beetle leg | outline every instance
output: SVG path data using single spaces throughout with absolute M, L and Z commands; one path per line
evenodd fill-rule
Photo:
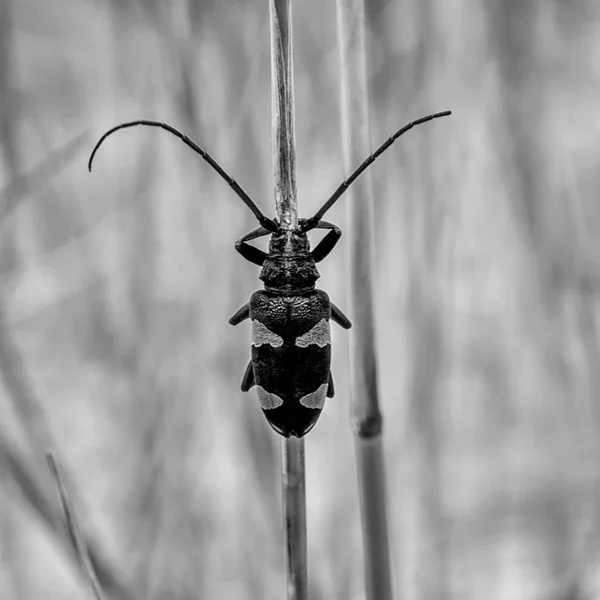
M 332 320 L 345 329 L 349 329 L 352 325 L 350 321 L 346 316 L 335 304 L 331 303 L 331 316 Z
M 240 323 L 246 319 L 249 318 L 250 314 L 249 303 L 247 303 L 239 309 L 229 320 L 229 323 L 234 326 Z
M 328 398 L 333 398 L 335 393 L 333 378 L 331 370 L 330 369 L 329 376 L 329 381 L 328 385 L 327 394 L 326 394 Z
M 322 239 L 312 252 L 312 256 L 315 262 L 319 262 L 326 258 L 333 249 L 339 240 L 342 234 L 341 230 L 334 224 L 324 221 L 320 221 L 314 229 L 330 229 L 329 233 Z
M 255 384 L 253 367 L 252 365 L 252 361 L 250 361 L 245 371 L 242 381 L 241 386 L 241 391 L 245 392 L 249 391 Z
M 267 254 L 258 248 L 250 245 L 247 242 L 256 238 L 271 235 L 270 231 L 263 227 L 258 227 L 245 235 L 235 243 L 235 250 L 239 253 L 248 261 L 261 267 L 267 255 Z

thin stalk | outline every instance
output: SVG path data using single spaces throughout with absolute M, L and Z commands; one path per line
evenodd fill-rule
M 306 548 L 307 544 L 306 525 L 305 480 L 305 462 L 304 439 L 288 438 L 282 444 L 282 468 L 283 508 L 285 537 L 285 552 L 287 593 L 289 599 L 298 600 L 307 598 L 307 561 Z
M 296 173 L 295 148 L 293 70 L 292 53 L 292 25 L 291 0 L 270 0 L 272 101 L 272 120 L 273 154 L 276 212 L 282 228 L 291 229 L 297 225 Z
M 45 485 L 41 484 L 36 470 L 19 450 L 6 437 L 0 427 L 0 466 L 3 475 L 12 485 L 12 489 L 18 492 L 22 505 L 28 507 L 40 520 L 44 524 L 60 545 L 69 544 L 69 551 L 74 550 L 70 541 L 59 523 L 58 515 L 53 502 L 48 498 Z M 88 535 L 84 537 L 92 565 L 106 595 L 113 600 L 137 600 L 137 596 L 118 577 L 118 572 L 104 559 L 105 553 L 100 551 L 97 542 Z
M 269 0 L 271 33 L 272 116 L 273 158 L 276 211 L 279 222 L 284 229 L 292 229 L 298 224 L 296 190 L 294 115 L 291 0 Z M 307 596 L 307 549 L 304 439 L 291 438 L 282 440 L 282 487 L 284 523 L 287 596 L 289 600 L 305 600 Z
M 379 406 L 376 361 L 374 306 L 372 281 L 374 249 L 373 191 L 370 173 L 366 171 L 347 192 L 355 197 L 346 201 L 347 228 L 349 232 L 346 244 L 349 268 L 347 281 L 351 312 L 354 316 L 354 337 L 350 353 L 352 427 L 354 431 L 363 532 L 366 594 L 368 600 L 391 600 L 392 596 L 387 514 L 385 469 L 382 442 L 382 417 Z M 341 70 L 342 135 L 345 172 L 350 173 L 370 152 L 369 110 L 366 68 L 364 0 L 337 0 L 337 15 Z
M 56 458 L 52 452 L 47 452 L 46 456 L 50 470 L 55 480 L 59 494 L 67 526 L 70 539 L 83 572 L 96 600 L 104 600 L 101 588 L 91 562 L 88 550 L 83 536 L 80 530 L 74 508 L 70 499 Z

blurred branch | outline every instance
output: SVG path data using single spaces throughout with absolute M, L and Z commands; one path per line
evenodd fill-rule
M 283 229 L 291 230 L 298 224 L 296 190 L 293 81 L 291 0 L 269 0 L 270 10 L 271 38 L 272 110 L 273 152 L 276 210 L 278 219 Z M 287 438 L 282 441 L 282 490 L 285 534 L 286 538 L 285 549 L 287 596 L 289 600 L 304 600 L 307 596 L 307 556 L 304 440 Z
M 13 79 L 15 32 L 14 24 L 15 20 L 14 16 L 15 0 L 1 0 L 0 5 L 0 149 L 3 154 L 4 161 L 10 171 L 16 171 L 18 161 L 15 130 L 19 120 L 15 118 L 15 113 L 19 114 L 15 109 L 15 94 L 12 83 Z
M 372 267 L 374 251 L 373 202 L 372 180 L 369 173 L 365 173 L 348 192 L 356 199 L 346 201 L 349 233 L 346 248 L 348 252 L 350 309 L 354 317 L 354 341 L 351 345 L 350 359 L 352 416 L 355 439 L 365 552 L 366 595 L 369 600 L 388 600 L 392 598 L 386 498 L 386 483 L 382 441 L 382 417 L 379 407 L 376 361 L 375 330 L 372 285 Z M 345 169 L 347 173 L 368 155 L 370 144 L 365 42 L 365 17 L 363 0 L 337 0 L 337 10 L 341 71 L 342 132 Z
M 0 374 L 16 414 L 31 444 L 34 456 L 42 455 L 46 447 L 54 447 L 53 438 L 41 403 L 28 379 L 25 362 L 5 322 L 4 308 L 0 305 Z M 27 504 L 38 514 L 53 533 L 64 543 L 68 543 L 58 525 L 59 519 L 53 504 L 46 495 L 44 485 L 40 484 L 34 468 L 28 466 L 25 458 L 20 456 L 0 430 L 0 461 L 4 463 L 11 478 Z M 9 213 L 16 207 L 21 199 L 68 163 L 86 139 L 88 133 L 82 133 L 65 146 L 53 152 L 31 171 L 23 175 L 17 175 L 0 193 L 0 201 L 4 207 L 0 219 L 0 223 L 4 221 Z M 99 555 L 98 551 L 92 550 L 88 562 L 95 569 L 107 590 L 111 591 L 111 596 L 119 600 L 134 600 L 134 596 L 128 592 L 122 584 L 118 582 Z M 87 547 L 93 546 L 89 540 L 83 544 Z M 95 595 L 100 600 L 101 596 Z
M 0 376 L 6 388 L 8 397 L 19 421 L 25 431 L 32 448 L 34 456 L 42 456 L 46 448 L 54 446 L 53 440 L 42 405 L 29 382 L 26 370 L 25 362 L 6 324 L 3 308 L 0 304 Z
M 42 456 L 46 448 L 54 446 L 51 434 L 46 422 L 46 417 L 41 404 L 28 380 L 25 363 L 15 342 L 6 324 L 3 308 L 0 304 L 0 375 L 6 388 L 16 414 L 33 447 L 34 455 Z M 0 202 L 4 208 L 0 215 L 0 225 L 5 221 L 7 216 L 28 192 L 54 174 L 67 163 L 82 146 L 88 133 L 82 133 L 63 147 L 51 153 L 43 161 L 27 174 L 17 176 L 4 188 L 0 191 Z
M 54 506 L 54 503 L 49 500 L 43 487 L 39 484 L 36 476 L 24 457 L 0 431 L 0 463 L 5 466 L 8 477 L 13 481 L 23 500 L 41 519 L 57 540 L 72 552 L 72 548 L 61 524 L 62 520 Z M 90 562 L 105 593 L 116 600 L 136 600 L 137 596 L 130 592 L 122 582 L 118 580 L 116 576 L 103 558 L 94 541 L 88 536 L 84 536 L 84 542 L 89 551 Z
M 86 544 L 78 524 L 76 514 L 67 492 L 66 488 L 60 473 L 59 466 L 53 452 L 47 452 L 46 457 L 51 472 L 55 480 L 59 494 L 63 511 L 67 525 L 71 543 L 81 566 L 96 600 L 103 600 L 103 595 L 96 575 L 92 566 Z
M 17 130 L 21 115 L 21 105 L 16 102 L 17 94 L 14 85 L 16 64 L 15 56 L 16 38 L 15 15 L 15 0 L 0 0 L 0 153 L 8 174 L 15 176 L 19 170 L 19 148 L 17 136 Z M 12 268 L 17 263 L 17 256 L 16 231 L 7 231 L 0 241 L 0 247 L 2 266 Z
M 20 200 L 33 193 L 47 181 L 60 172 L 64 167 L 68 165 L 82 147 L 87 139 L 88 133 L 84 131 L 65 145 L 50 152 L 44 159 L 28 172 L 14 176 L 10 182 L 0 190 L 0 224 L 4 223 L 8 217 L 17 206 Z

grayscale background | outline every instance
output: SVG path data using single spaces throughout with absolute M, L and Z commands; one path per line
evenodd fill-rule
M 251 213 L 200 157 L 164 131 L 140 128 L 118 133 L 101 149 L 91 176 L 86 167 L 88 153 L 103 130 L 136 117 L 163 120 L 183 130 L 213 154 L 269 215 L 273 214 L 268 3 L 264 0 L 0 0 L 0 272 L 0 600 L 72 600 L 87 597 L 60 523 L 56 493 L 43 453 L 53 447 L 62 460 L 81 522 L 106 566 L 107 597 L 128 600 L 116 587 L 134 589 L 141 600 L 280 600 L 284 593 L 278 438 L 265 421 L 254 395 L 238 390 L 249 355 L 249 325 L 231 328 L 226 321 L 259 286 L 258 270 L 235 254 L 233 242 L 256 224 Z M 370 168 L 375 187 L 377 328 L 389 490 L 394 579 L 398 600 L 576 600 L 600 597 L 597 550 L 600 546 L 600 254 L 600 4 L 595 0 L 367 0 L 372 149 L 410 119 L 451 108 L 454 116 L 412 130 Z M 307 439 L 310 600 L 363 599 L 361 533 L 348 398 L 348 334 L 335 327 L 333 371 L 338 392 Z M 294 29 L 298 196 L 301 216 L 314 212 L 343 179 L 335 2 L 294 1 Z M 320 284 L 344 310 L 344 244 L 322 264 Z M 346 197 L 327 217 L 344 229 Z

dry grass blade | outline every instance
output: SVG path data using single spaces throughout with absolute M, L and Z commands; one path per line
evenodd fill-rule
M 361 505 L 365 558 L 366 591 L 368 600 L 392 600 L 387 514 L 385 472 L 382 445 L 382 418 L 379 407 L 376 364 L 375 332 L 372 285 L 372 272 L 374 236 L 373 219 L 373 195 L 370 174 L 366 173 L 358 178 L 349 192 L 356 200 L 346 200 L 349 233 L 346 246 L 348 252 L 350 309 L 354 317 L 354 342 L 351 346 L 351 397 Z M 369 118 L 365 49 L 365 20 L 363 0 L 337 0 L 337 9 L 341 70 L 342 124 L 345 169 L 347 174 L 369 154 Z
M 26 459 L 4 435 L 0 428 L 0 463 L 5 469 L 4 473 L 13 484 L 12 488 L 19 493 L 22 504 L 29 507 L 38 517 L 59 542 L 66 545 L 69 543 L 65 534 L 61 518 L 59 523 L 59 517 L 53 503 L 49 499 L 35 472 L 31 467 Z M 99 550 L 96 541 L 86 536 L 86 543 L 94 569 L 103 588 L 108 596 L 117 600 L 136 600 L 137 596 L 130 591 L 122 581 L 117 578 L 117 574 L 103 557 L 103 553 Z
M 87 547 L 84 539 L 79 528 L 74 508 L 71 502 L 62 478 L 57 460 L 52 452 L 47 452 L 46 457 L 52 474 L 56 482 L 71 541 L 81 566 L 96 600 L 104 600 L 101 588 L 94 570 L 91 563 Z
M 292 45 L 291 0 L 270 0 L 271 48 L 273 153 L 276 209 L 279 222 L 284 229 L 292 229 L 298 224 L 296 192 Z M 284 439 L 282 443 L 282 491 L 283 499 L 287 595 L 290 600 L 304 600 L 307 596 L 307 555 L 304 439 Z

